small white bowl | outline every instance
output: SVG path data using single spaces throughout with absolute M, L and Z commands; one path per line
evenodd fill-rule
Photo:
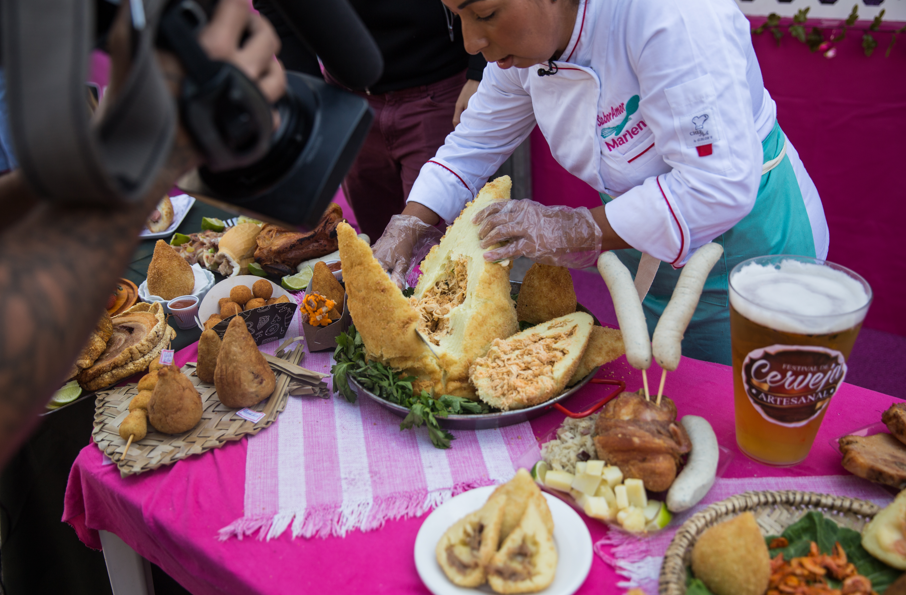
M 196 263 L 192 268 L 195 278 L 194 290 L 191 295 L 198 298 L 200 304 L 208 292 L 214 286 L 215 280 L 214 274 Z M 170 313 L 167 302 L 171 300 L 166 300 L 162 297 L 150 294 L 147 287 L 147 279 L 140 284 L 138 291 L 139 297 L 142 301 L 150 303 L 159 302 L 164 308 L 165 312 Z
M 166 306 L 176 319 L 178 327 L 183 330 L 196 327 L 195 318 L 199 309 L 200 301 L 198 297 L 191 295 L 181 296 L 167 302 Z M 181 302 L 188 302 L 187 306 L 179 308 L 174 308 L 174 305 Z

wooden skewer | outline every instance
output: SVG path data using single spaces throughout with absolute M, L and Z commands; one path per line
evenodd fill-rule
M 643 384 L 644 394 L 646 401 L 650 401 L 650 396 L 646 370 L 642 370 L 643 380 Z
M 666 376 L 667 370 L 663 368 L 660 383 L 657 395 L 656 406 L 660 407 L 663 390 L 665 383 Z
M 122 455 L 121 456 L 120 460 L 121 460 L 125 457 L 130 445 L 134 437 L 134 434 L 130 434 L 130 436 L 126 444 L 126 446 Z

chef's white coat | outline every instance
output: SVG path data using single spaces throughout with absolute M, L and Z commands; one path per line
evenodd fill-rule
M 539 76 L 540 67 L 500 69 L 496 63 L 488 63 L 481 83 L 457 127 L 434 158 L 424 165 L 407 199 L 425 205 L 450 223 L 496 170 L 538 124 L 559 164 L 597 190 L 616 198 L 606 205 L 607 218 L 617 234 L 634 248 L 680 267 L 695 249 L 727 231 L 749 213 L 756 200 L 763 160 L 761 142 L 775 126 L 775 103 L 765 88 L 751 41 L 750 25 L 733 0 L 581 0 L 572 36 L 553 75 Z M 794 148 L 788 142 L 787 151 L 797 175 L 819 258 L 826 258 L 829 234 L 820 199 Z M 630 115 L 634 97 L 639 109 Z

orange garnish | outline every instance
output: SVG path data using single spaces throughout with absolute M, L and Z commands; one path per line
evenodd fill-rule
M 308 323 L 313 326 L 326 326 L 333 322 L 328 315 L 335 308 L 335 302 L 318 293 L 312 293 L 305 296 L 303 300 L 303 307 L 309 318 Z

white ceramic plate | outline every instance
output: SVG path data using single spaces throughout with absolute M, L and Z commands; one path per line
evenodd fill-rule
M 422 524 L 415 541 L 415 564 L 420 577 L 428 589 L 435 595 L 464 595 L 479 592 L 494 593 L 487 584 L 474 589 L 460 587 L 450 582 L 437 562 L 435 552 L 436 545 L 446 530 L 461 518 L 483 506 L 496 486 L 489 486 L 471 490 L 453 498 L 433 511 Z M 571 595 L 584 583 L 590 570 L 593 556 L 591 536 L 584 522 L 576 512 L 565 503 L 548 494 L 544 494 L 552 514 L 555 528 L 553 536 L 558 555 L 558 563 L 553 583 L 540 593 L 546 595 Z
M 191 295 L 198 297 L 201 302 L 209 291 L 214 286 L 215 278 L 212 272 L 201 267 L 201 265 L 196 263 L 192 268 L 195 279 L 194 290 Z M 138 289 L 139 293 L 139 297 L 142 301 L 150 303 L 160 302 L 164 308 L 165 312 L 170 313 L 167 304 L 168 301 L 158 296 L 150 294 L 147 287 L 147 279 L 140 284 Z
M 145 229 L 139 234 L 142 239 L 148 239 L 161 238 L 171 236 L 182 222 L 195 202 L 195 198 L 184 194 L 171 197 L 171 203 L 174 209 L 174 219 L 170 226 L 164 231 L 155 233 Z
M 251 275 L 238 275 L 238 276 L 226 279 L 216 284 L 207 293 L 201 303 L 198 314 L 200 320 L 203 323 L 212 315 L 220 311 L 218 305 L 220 298 L 229 297 L 231 289 L 239 285 L 244 285 L 251 288 L 256 281 L 263 279 L 263 277 Z M 295 301 L 292 296 L 280 286 L 268 280 L 272 287 L 272 298 L 278 298 L 286 295 L 291 301 Z

